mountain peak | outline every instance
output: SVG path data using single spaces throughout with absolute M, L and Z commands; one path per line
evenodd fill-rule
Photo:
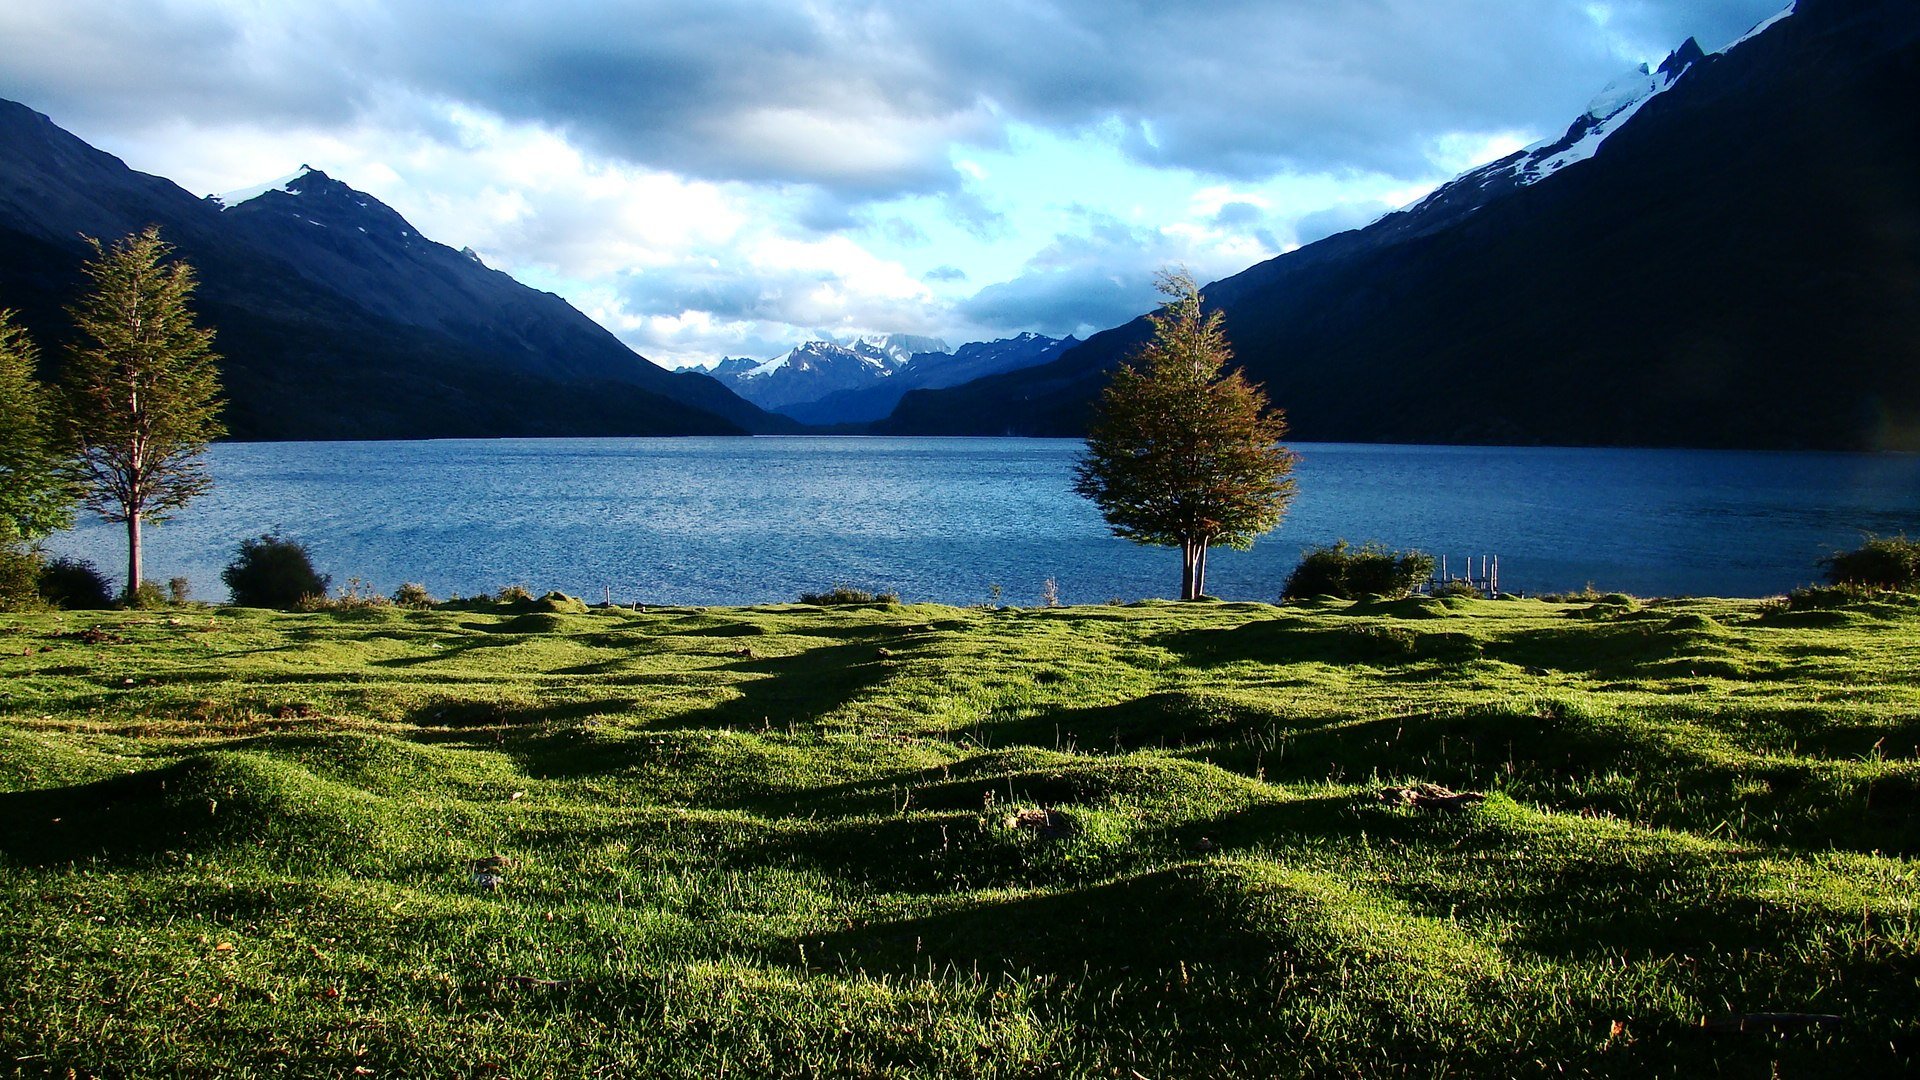
M 1688 67 L 1705 58 L 1706 54 L 1695 38 L 1689 37 L 1682 44 L 1666 57 L 1656 70 L 1658 74 L 1676 77 Z
M 208 200 L 227 210 L 275 191 L 291 194 L 299 194 L 305 180 L 311 175 L 316 175 L 323 181 L 328 179 L 326 175 L 303 163 L 294 173 L 260 184 L 226 193 L 207 196 Z

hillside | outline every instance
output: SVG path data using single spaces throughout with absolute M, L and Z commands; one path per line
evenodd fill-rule
M 1261 1076 L 1501 1075 L 1870 1077 L 1910 1074 L 1920 1053 L 1920 788 L 1919 609 L 1907 600 L 1801 612 L 1748 601 L 1583 602 L 1415 600 L 1358 605 L 1144 604 L 1018 611 L 932 607 L 586 610 L 578 601 L 285 615 L 232 609 L 0 617 L 0 1058 L 32 1075 Z M 1486 795 L 1447 809 L 1403 805 L 1423 783 Z
M 310 169 L 230 203 L 194 197 L 165 179 L 136 172 L 18 103 L 0 101 L 0 305 L 18 308 L 50 358 L 73 332 L 63 310 L 78 294 L 84 235 L 113 240 L 155 223 L 202 277 L 195 309 L 217 332 L 229 405 L 226 421 L 235 439 L 402 438 L 517 435 L 714 434 L 794 429 L 792 422 L 764 413 L 705 376 L 662 371 L 557 296 L 528 288 L 470 255 L 422 237 L 404 218 L 366 194 Z
M 1302 440 L 1870 449 L 1920 449 L 1920 150 L 1920 10 L 1907 0 L 1801 0 L 1792 14 L 1724 52 L 1707 55 L 1689 42 L 1659 70 L 1608 89 L 1562 138 L 1471 172 L 1412 208 L 1271 260 L 1206 288 L 1250 377 L 1263 382 Z M 909 394 L 882 429 L 895 433 L 1076 435 L 1107 371 L 1145 338 L 1143 319 L 1094 337 L 1054 363 L 947 390 Z

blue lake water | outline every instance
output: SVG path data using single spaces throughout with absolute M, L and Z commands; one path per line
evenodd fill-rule
M 839 583 L 961 605 L 987 601 L 998 584 L 1004 604 L 1037 604 L 1050 577 L 1067 603 L 1176 594 L 1179 553 L 1112 538 L 1095 509 L 1069 488 L 1080 443 L 1060 440 L 793 437 L 219 444 L 208 453 L 216 490 L 148 534 L 147 576 L 188 576 L 197 599 L 224 599 L 219 574 L 241 539 L 274 529 L 304 542 L 337 588 L 356 576 L 383 593 L 415 580 L 438 596 L 495 591 L 507 583 L 626 603 L 737 604 L 785 600 Z M 1530 593 L 1596 586 L 1643 595 L 1771 595 L 1818 579 L 1820 557 L 1858 544 L 1863 533 L 1920 535 L 1920 456 L 1296 443 L 1298 495 L 1282 526 L 1246 552 L 1218 551 L 1210 558 L 1209 592 L 1233 599 L 1273 599 L 1304 548 L 1345 537 L 1463 557 L 1499 555 L 1502 588 Z M 122 528 L 92 522 L 50 539 L 49 550 L 92 559 L 111 575 L 125 568 Z

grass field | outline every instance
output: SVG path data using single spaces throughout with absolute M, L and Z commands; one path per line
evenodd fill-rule
M 1684 600 L 1651 604 L 1417 599 L 1356 605 L 1163 604 L 1006 610 L 900 606 L 579 611 L 576 605 L 283 614 L 237 609 L 0 616 L 0 1075 L 748 1076 L 759 1075 L 1353 1075 L 1881 1076 L 1920 1067 L 1920 930 L 1914 919 L 1920 832 L 1920 601 L 1794 612 L 1759 601 Z M 1486 795 L 1448 810 L 1394 804 L 1381 792 L 1424 782 Z

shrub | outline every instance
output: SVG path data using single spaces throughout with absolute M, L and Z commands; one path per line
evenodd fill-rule
M 49 561 L 40 567 L 38 579 L 38 593 L 48 604 L 65 609 L 104 609 L 113 606 L 115 596 L 106 578 L 91 561 L 62 556 Z
M 1479 588 L 1465 581 L 1453 580 L 1445 583 L 1434 590 L 1433 595 L 1437 597 L 1481 598 L 1483 594 Z
M 270 533 L 240 542 L 238 557 L 222 571 L 222 579 L 232 594 L 233 603 L 240 606 L 286 609 L 296 608 L 307 597 L 325 597 L 330 578 L 315 572 L 307 549 L 299 542 Z
M 1300 599 L 1317 596 L 1331 596 L 1351 601 L 1375 595 L 1391 599 L 1404 597 L 1432 577 L 1434 557 L 1416 550 L 1395 551 L 1375 542 L 1367 542 L 1356 550 L 1340 539 L 1334 545 L 1308 550 L 1288 579 L 1282 593 L 1282 599 Z
M 347 583 L 336 596 L 329 598 L 323 594 L 304 598 L 298 606 L 302 611 L 332 610 L 337 611 L 354 611 L 389 607 L 393 604 L 388 598 L 374 591 L 368 583 L 357 577 L 350 577 Z
M 1848 583 L 1829 586 L 1810 586 L 1794 589 L 1785 597 L 1784 608 L 1789 611 L 1831 610 L 1845 608 L 1866 603 L 1874 599 L 1877 590 L 1857 584 Z
M 37 579 L 42 570 L 37 552 L 7 545 L 0 545 L 0 610 L 14 610 L 36 606 L 42 601 Z
M 497 602 L 505 604 L 520 604 L 531 603 L 535 598 L 524 585 L 514 584 L 501 588 L 495 598 Z
M 166 586 L 169 604 L 182 605 L 189 603 L 191 596 L 191 585 L 189 579 L 184 576 L 177 576 L 169 579 Z
M 143 580 L 135 590 L 129 606 L 134 609 L 151 609 L 166 606 L 168 600 L 166 592 L 159 583 L 149 580 Z
M 399 606 L 411 608 L 427 608 L 435 605 L 436 601 L 428 592 L 424 584 L 405 582 L 394 591 L 392 598 L 393 603 Z
M 1836 586 L 1854 586 L 1906 592 L 1920 592 L 1920 541 L 1911 541 L 1903 535 L 1892 538 L 1868 537 L 1862 547 L 1850 552 L 1838 552 L 1820 562 L 1827 568 L 1827 581 Z
M 837 586 L 831 590 L 823 593 L 802 593 L 799 599 L 800 603 L 818 606 L 839 606 L 867 604 L 897 605 L 900 597 L 895 593 L 873 593 L 845 586 Z

